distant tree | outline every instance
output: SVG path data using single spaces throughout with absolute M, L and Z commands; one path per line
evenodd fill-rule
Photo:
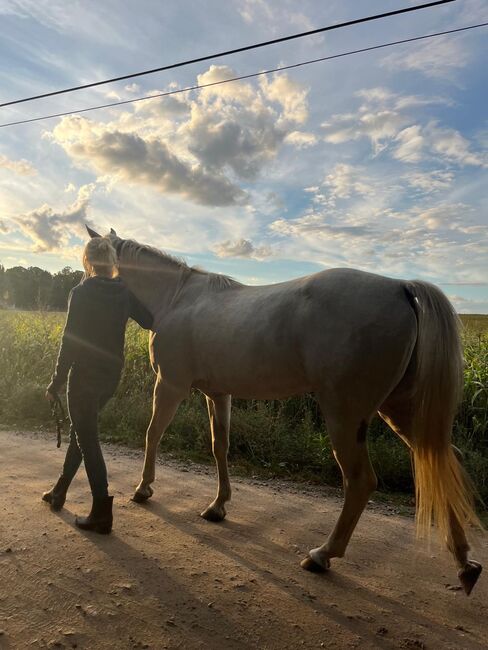
M 52 277 L 51 292 L 49 303 L 52 310 L 66 310 L 68 297 L 70 290 L 75 286 L 79 284 L 83 276 L 83 271 L 74 271 L 70 266 L 64 268 Z
M 32 307 L 32 289 L 30 279 L 30 274 L 28 270 L 21 266 L 17 266 L 6 270 L 5 275 L 8 294 L 8 302 L 11 306 L 22 309 L 28 309 Z
M 66 267 L 54 275 L 38 267 L 32 267 L 26 268 L 18 266 L 7 269 L 0 264 L 0 307 L 11 307 L 21 309 L 42 309 L 65 310 L 67 306 L 67 301 L 70 290 L 80 282 L 83 276 L 82 272 Z
M 46 309 L 50 307 L 50 301 L 52 281 L 52 276 L 49 272 L 39 268 L 40 267 L 30 267 L 26 270 L 30 273 L 30 289 L 31 293 L 30 308 L 37 309 Z

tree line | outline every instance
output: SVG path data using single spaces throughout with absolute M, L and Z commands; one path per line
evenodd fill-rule
M 66 310 L 69 291 L 80 282 L 83 275 L 82 271 L 74 270 L 68 266 L 53 274 L 38 267 L 27 267 L 17 266 L 7 269 L 0 263 L 0 308 L 11 308 L 31 310 Z

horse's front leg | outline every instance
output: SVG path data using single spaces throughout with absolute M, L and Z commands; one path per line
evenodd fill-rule
M 158 444 L 164 432 L 171 422 L 183 397 L 181 393 L 163 382 L 159 374 L 154 387 L 153 400 L 153 411 L 151 420 L 146 435 L 146 443 L 144 465 L 141 480 L 137 487 L 133 497 L 133 501 L 140 503 L 145 501 L 152 496 L 153 492 L 151 485 L 155 479 L 155 467 Z
M 212 438 L 212 447 L 214 456 L 216 461 L 218 478 L 218 490 L 216 498 L 212 502 L 200 515 L 205 519 L 211 521 L 221 521 L 226 517 L 225 503 L 231 499 L 231 490 L 228 471 L 227 457 L 229 445 L 229 438 L 231 403 L 231 395 L 206 395 Z

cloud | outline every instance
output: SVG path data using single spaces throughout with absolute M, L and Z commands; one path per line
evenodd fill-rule
M 163 194 L 173 194 L 196 204 L 219 207 L 243 205 L 248 199 L 248 194 L 240 185 L 240 181 L 255 181 L 265 166 L 275 159 L 287 136 L 296 131 L 296 125 L 307 119 L 307 90 L 283 75 L 271 82 L 267 80 L 255 85 L 240 82 L 208 88 L 192 97 L 167 97 L 124 112 L 113 122 L 97 122 L 80 117 L 65 117 L 49 135 L 80 166 L 91 168 L 112 186 L 118 182 L 150 186 Z M 235 72 L 227 66 L 212 66 L 198 77 L 198 83 L 209 83 L 235 76 Z M 313 135 L 290 136 L 288 143 L 301 148 L 312 143 Z
M 463 314 L 471 314 L 488 313 L 488 300 L 469 298 L 461 296 L 456 294 L 452 295 L 448 294 L 448 298 L 454 305 L 457 312 Z M 468 286 L 463 283 L 463 286 Z
M 447 189 L 454 180 L 454 176 L 453 172 L 445 170 L 434 170 L 430 171 L 409 172 L 404 177 L 408 184 L 415 189 L 424 193 L 428 193 Z
M 246 197 L 245 193 L 221 174 L 209 174 L 199 165 L 193 165 L 177 157 L 164 142 L 151 138 L 144 138 L 134 133 L 128 133 L 78 117 L 65 118 L 53 131 L 53 138 L 75 160 L 93 167 L 97 173 L 114 177 L 119 181 L 149 185 L 163 193 L 177 194 L 185 198 L 204 205 L 223 206 L 242 203 Z
M 370 226 L 344 223 L 343 225 L 330 223 L 327 222 L 327 216 L 323 214 L 310 214 L 296 219 L 290 220 L 280 219 L 273 222 L 270 227 L 272 231 L 282 234 L 296 236 L 311 235 L 320 239 L 335 240 L 344 240 L 344 238 L 355 237 L 361 238 L 371 233 L 375 230 Z
M 109 5 L 101 4 L 90 8 L 81 2 L 73 2 L 67 12 L 65 3 L 61 0 L 8 0 L 0 3 L 0 14 L 13 15 L 26 19 L 30 19 L 61 34 L 68 34 L 72 37 L 83 38 L 104 43 L 110 42 L 113 47 L 127 48 L 127 35 L 121 33 L 123 17 L 122 13 L 114 12 Z M 99 29 L 102 24 L 104 29 Z M 39 39 L 35 39 L 38 45 Z
M 227 106 L 223 114 L 218 111 L 210 111 L 207 107 L 197 106 L 193 107 L 191 120 L 182 127 L 181 132 L 187 139 L 188 150 L 195 156 L 204 167 L 215 173 L 223 173 L 228 168 L 239 178 L 245 180 L 255 180 L 264 165 L 276 157 L 278 150 L 286 135 L 286 131 L 278 126 L 276 116 L 272 110 L 261 104 L 248 108 L 243 105 L 236 107 Z
M 260 82 L 260 87 L 265 98 L 274 102 L 281 104 L 283 111 L 280 117 L 281 120 L 295 123 L 302 124 L 307 120 L 308 114 L 308 109 L 307 100 L 308 90 L 303 85 L 296 82 L 289 78 L 288 75 L 280 73 L 271 78 L 271 80 L 267 77 L 261 77 Z
M 315 134 L 308 132 L 297 131 L 293 131 L 288 133 L 284 139 L 284 143 L 290 144 L 300 149 L 303 148 L 307 148 L 313 146 L 318 143 L 318 139 Z
M 441 281 L 476 282 L 486 280 L 486 227 L 480 222 L 478 213 L 466 204 L 445 202 L 434 204 L 430 202 L 400 211 L 393 211 L 389 206 L 385 207 L 374 197 L 367 197 L 366 203 L 349 204 L 345 209 L 318 206 L 306 210 L 304 214 L 294 219 L 277 219 L 268 226 L 279 246 L 281 256 L 317 262 L 327 267 L 346 266 L 399 277 L 412 277 L 412 267 L 416 275 L 437 282 Z
M 375 155 L 388 149 L 396 160 L 406 163 L 418 163 L 426 159 L 440 160 L 459 165 L 488 166 L 488 159 L 486 155 L 473 151 L 470 142 L 454 129 L 441 126 L 437 121 L 431 120 L 425 124 L 417 124 L 418 116 L 415 120 L 405 113 L 405 109 L 433 103 L 451 103 L 439 97 L 402 96 L 381 87 L 360 90 L 357 94 L 364 102 L 355 113 L 337 114 L 321 125 L 326 130 L 324 141 L 334 144 L 340 144 L 364 138 L 369 138 Z
M 364 138 L 368 138 L 372 145 L 375 156 L 387 148 L 389 144 L 397 138 L 402 129 L 410 128 L 412 120 L 409 116 L 404 114 L 405 109 L 432 104 L 450 104 L 450 101 L 440 97 L 424 97 L 416 95 L 402 95 L 395 93 L 384 87 L 374 87 L 360 90 L 356 94 L 363 102 L 356 112 L 335 115 L 321 125 L 326 129 L 325 141 L 334 144 L 339 144 Z
M 418 162 L 422 159 L 423 151 L 425 143 L 425 139 L 422 133 L 422 128 L 418 125 L 414 125 L 404 129 L 395 137 L 395 141 L 399 143 L 393 153 L 393 157 L 403 162 L 413 163 Z
M 438 126 L 437 122 L 433 121 L 426 126 L 425 133 L 430 145 L 431 150 L 443 158 L 460 165 L 484 166 L 488 166 L 488 157 L 471 151 L 470 144 L 457 130 L 450 128 L 443 128 Z
M 408 119 L 397 112 L 392 110 L 383 110 L 379 111 L 361 111 L 355 114 L 334 115 L 330 121 L 322 124 L 326 131 L 324 141 L 334 144 L 339 144 L 364 137 L 370 139 L 375 154 L 381 152 L 387 145 L 388 141 L 395 137 L 399 130 L 408 124 Z
M 354 194 L 363 195 L 367 195 L 374 192 L 370 179 L 368 179 L 363 169 L 344 163 L 338 163 L 325 178 L 324 184 L 330 188 L 330 198 L 335 199 L 339 198 L 342 199 L 349 198 Z
M 259 25 L 264 26 L 266 30 L 273 33 L 280 32 L 282 21 L 289 28 L 290 24 L 306 30 L 311 30 L 314 26 L 313 22 L 304 14 L 296 11 L 296 3 L 281 1 L 279 7 L 279 12 L 276 11 L 276 7 L 264 0 L 239 0 L 237 4 L 237 10 L 245 22 L 254 26 Z M 291 6 L 291 11 L 287 6 Z
M 271 248 L 264 246 L 256 247 L 250 240 L 242 239 L 233 242 L 228 240 L 218 243 L 213 249 L 217 256 L 222 257 L 235 257 L 261 259 L 268 257 L 272 254 Z
M 419 72 L 430 78 L 449 78 L 453 72 L 462 69 L 468 64 L 470 57 L 461 40 L 447 37 L 440 37 L 426 43 L 419 45 L 414 50 L 403 48 L 383 59 L 382 65 L 393 71 L 404 70 Z
M 30 162 L 24 159 L 18 160 L 12 160 L 8 158 L 4 155 L 0 155 L 0 168 L 7 169 L 19 175 L 24 176 L 32 175 L 37 173 L 37 171 Z
M 488 157 L 471 150 L 469 142 L 456 129 L 440 127 L 437 122 L 431 121 L 426 126 L 414 125 L 404 129 L 395 137 L 395 142 L 399 143 L 392 153 L 393 157 L 406 163 L 416 163 L 428 157 L 435 158 L 462 166 L 488 166 Z
M 10 229 L 6 224 L 4 220 L 0 220 L 0 233 L 5 234 L 7 234 L 10 230 Z
M 69 244 L 70 239 L 74 235 L 84 238 L 86 237 L 85 224 L 93 225 L 87 214 L 89 199 L 94 186 L 81 186 L 76 201 L 64 210 L 55 210 L 47 204 L 12 219 L 20 228 L 23 234 L 33 242 L 33 252 L 60 251 Z

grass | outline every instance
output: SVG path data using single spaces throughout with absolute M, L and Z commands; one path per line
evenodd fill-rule
M 255 401 L 233 400 L 230 461 L 240 472 L 263 476 L 277 476 L 337 485 L 342 482 L 316 402 L 311 395 L 279 401 Z M 54 366 L 65 317 L 64 313 L 0 311 L 0 424 L 12 426 L 54 428 L 44 393 Z M 462 316 L 465 325 L 464 338 L 466 364 L 464 397 L 454 427 L 454 441 L 465 453 L 466 465 L 483 500 L 488 504 L 488 316 Z M 151 409 L 153 375 L 147 355 L 147 334 L 131 323 L 128 327 L 126 341 L 126 361 L 123 376 L 114 399 L 108 403 L 101 416 L 101 434 L 105 440 L 142 447 Z M 183 458 L 207 462 L 212 461 L 209 428 L 204 397 L 196 391 L 181 406 L 161 444 L 162 450 Z M 379 479 L 379 490 L 386 492 L 412 492 L 411 458 L 405 447 L 378 417 L 369 428 L 368 441 L 372 461 Z

